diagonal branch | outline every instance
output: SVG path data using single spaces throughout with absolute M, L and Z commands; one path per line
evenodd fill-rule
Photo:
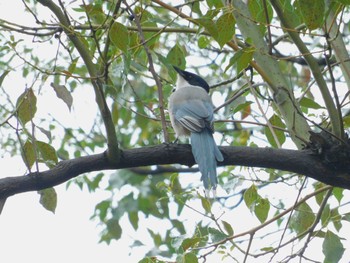
M 96 101 L 100 110 L 104 124 L 106 129 L 108 149 L 108 158 L 117 162 L 120 157 L 120 151 L 118 145 L 116 133 L 112 119 L 110 111 L 106 102 L 103 90 L 103 82 L 98 73 L 98 69 L 94 63 L 88 49 L 84 44 L 79 38 L 72 27 L 71 28 L 70 22 L 62 11 L 60 7 L 56 5 L 53 1 L 49 0 L 38 0 L 38 2 L 50 9 L 54 14 L 57 18 L 61 24 L 62 28 L 72 42 L 75 47 L 79 53 L 85 64 L 89 73 L 91 80 L 95 93 Z
M 300 37 L 298 32 L 294 31 L 292 26 L 291 19 L 286 12 L 284 12 L 280 2 L 275 0 L 270 0 L 271 4 L 276 12 L 282 24 L 285 28 L 289 28 L 288 33 L 290 37 L 301 53 L 308 64 L 310 68 L 317 83 L 328 111 L 334 135 L 341 139 L 342 139 L 341 120 L 339 116 L 331 95 L 328 89 L 327 84 L 324 78 L 323 78 L 321 70 L 315 58 L 311 54 L 309 50 L 304 42 Z

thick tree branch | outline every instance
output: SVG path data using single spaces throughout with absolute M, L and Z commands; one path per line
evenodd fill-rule
M 165 165 L 178 163 L 189 166 L 194 165 L 194 160 L 191 151 L 191 146 L 186 144 L 163 144 L 155 146 L 131 149 L 122 151 L 120 162 L 111 163 L 105 153 L 97 154 L 93 155 L 60 162 L 57 166 L 50 170 L 43 172 L 32 173 L 24 176 L 10 177 L 0 179 L 0 199 L 8 197 L 22 192 L 35 191 L 58 185 L 84 173 L 96 171 L 137 167 L 155 165 Z M 293 150 L 266 148 L 238 147 L 225 146 L 220 148 L 224 155 L 225 161 L 218 166 L 232 165 L 236 165 L 277 169 L 300 174 L 310 177 L 330 185 L 350 189 L 350 174 L 349 169 L 339 170 L 325 166 L 319 157 L 314 155 L 308 150 Z
M 251 66 L 256 69 L 263 78 L 269 85 L 270 90 L 273 94 L 274 100 L 289 131 L 293 141 L 299 149 L 301 149 L 310 128 L 303 115 L 297 114 L 300 108 L 300 107 L 295 99 L 293 91 L 291 86 L 285 75 L 282 71 L 278 62 L 270 55 L 268 46 L 261 32 L 261 30 L 258 24 L 254 22 L 248 7 L 242 0 L 235 0 L 231 2 L 234 7 L 233 14 L 236 20 L 237 26 L 245 39 L 250 39 L 254 52 L 253 56 L 255 63 L 251 62 Z
M 96 101 L 102 117 L 105 126 L 107 138 L 108 150 L 108 158 L 118 161 L 120 152 L 118 146 L 117 137 L 113 121 L 112 120 L 111 113 L 106 102 L 103 87 L 104 84 L 96 66 L 93 61 L 93 58 L 88 49 L 81 40 L 76 33 L 62 10 L 53 1 L 49 0 L 38 0 L 38 2 L 49 9 L 56 17 L 59 21 L 61 25 L 63 30 L 69 38 L 79 53 L 85 64 L 91 78 L 91 82 L 93 86 L 95 94 Z
M 308 64 L 310 69 L 312 72 L 316 82 L 317 83 L 329 114 L 331 125 L 332 123 L 332 130 L 334 133 L 334 135 L 341 139 L 343 138 L 343 132 L 340 124 L 341 120 L 331 95 L 316 59 L 312 55 L 310 51 L 302 39 L 300 38 L 299 33 L 293 30 L 293 26 L 291 22 L 291 18 L 287 12 L 284 12 L 282 6 L 280 2 L 275 0 L 270 1 L 280 20 L 282 25 L 286 28 L 291 29 L 287 31 L 290 37 L 301 53 Z

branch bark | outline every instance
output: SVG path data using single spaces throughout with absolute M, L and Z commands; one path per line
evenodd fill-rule
M 145 166 L 156 165 L 183 164 L 181 165 L 191 166 L 195 163 L 191 151 L 191 146 L 187 144 L 163 144 L 159 145 L 125 150 L 121 152 L 121 157 L 119 162 L 111 162 L 106 153 L 97 154 L 60 162 L 57 166 L 50 170 L 42 172 L 36 172 L 23 176 L 9 177 L 0 179 L 0 199 L 6 198 L 13 195 L 30 191 L 36 191 L 55 186 L 65 182 L 84 173 L 95 171 L 120 169 Z M 299 174 L 309 177 L 333 186 L 350 189 L 350 171 L 336 170 L 323 164 L 320 158 L 314 155 L 308 150 L 295 150 L 264 148 L 240 147 L 224 146 L 220 147 L 225 159 L 219 166 L 234 165 L 277 169 Z

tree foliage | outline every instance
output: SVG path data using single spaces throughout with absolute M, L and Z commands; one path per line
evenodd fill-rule
M 108 181 L 107 191 L 111 192 L 111 197 L 97 204 L 93 218 L 98 219 L 103 227 L 100 240 L 107 243 L 123 238 L 123 222 L 127 221 L 135 232 L 146 231 L 155 244 L 140 262 L 160 262 L 165 259 L 180 262 L 200 262 L 212 257 L 241 262 L 263 261 L 318 260 L 338 262 L 346 257 L 343 222 L 349 221 L 348 194 L 344 189 L 350 189 L 350 143 L 346 132 L 350 125 L 349 113 L 350 63 L 347 49 L 350 39 L 348 34 L 350 4 L 349 0 L 271 0 L 243 1 L 199 0 L 183 2 L 152 0 L 144 1 L 110 0 L 81 1 L 23 0 L 19 7 L 26 11 L 29 24 L 0 19 L 0 80 L 0 123 L 2 155 L 21 155 L 27 175 L 0 179 L 1 204 L 12 195 L 27 191 L 39 191 L 41 205 L 54 213 L 58 197 L 53 186 L 69 181 L 92 191 L 100 189 L 102 180 Z M 226 159 L 219 167 L 219 190 L 217 199 L 208 199 L 203 195 L 189 144 L 170 144 L 175 139 L 166 110 L 167 101 L 176 80 L 173 64 L 201 75 L 209 82 L 216 111 L 216 139 Z M 76 115 L 90 124 L 84 127 L 64 122 L 65 116 Z M 143 246 L 144 238 L 140 237 L 131 246 Z M 65 112 L 54 112 L 56 105 L 64 105 Z M 26 79 L 22 87 L 10 79 Z M 309 250 L 314 245 L 323 255 Z M 163 226 L 151 225 L 146 223 L 154 220 Z M 105 173 L 106 169 L 114 169 L 115 173 Z M 83 99 L 88 99 L 87 105 L 80 104 Z

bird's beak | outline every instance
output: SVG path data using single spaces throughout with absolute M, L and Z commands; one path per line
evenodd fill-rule
M 182 70 L 176 66 L 173 66 L 173 67 L 178 74 L 182 76 L 184 76 L 184 74 L 183 70 Z

